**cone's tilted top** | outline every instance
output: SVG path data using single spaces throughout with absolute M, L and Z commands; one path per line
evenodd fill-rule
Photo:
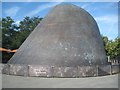
M 15 64 L 35 65 L 39 65 L 58 66 L 81 66 L 86 65 L 84 66 L 91 65 L 96 65 L 107 64 L 107 62 L 104 48 L 101 36 L 100 35 L 98 27 L 96 22 L 92 16 L 87 12 L 83 9 L 77 6 L 69 4 L 61 4 L 56 6 L 55 6 L 41 22 L 29 36 L 21 46 L 19 49 L 11 59 L 8 63 Z

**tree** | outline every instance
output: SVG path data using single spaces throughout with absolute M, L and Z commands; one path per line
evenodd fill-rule
M 13 40 L 12 45 L 14 48 L 19 48 L 20 46 L 26 39 L 34 29 L 40 22 L 42 19 L 43 18 L 35 17 L 31 18 L 26 16 L 22 21 L 20 21 L 19 28 L 18 32 L 19 31 L 14 37 L 13 39 L 12 37 L 12 42 Z
M 17 31 L 15 31 L 18 27 L 15 25 L 13 19 L 9 18 L 11 17 L 5 17 L 7 18 L 2 18 L 2 47 L 9 49 L 13 49 L 12 44 L 11 46 L 12 42 L 12 38 L 14 38 L 15 34 L 16 36 Z M 12 58 L 13 53 L 7 54 L 9 53 L 2 52 L 2 60 L 5 60 L 10 58 L 11 56 Z
M 1 31 L 2 27 L 2 21 L 0 17 L 0 48 L 2 45 L 2 29 Z M 0 51 L 0 64 L 2 61 L 2 53 Z
M 0 17 L 0 48 L 2 45 L 2 21 Z
M 2 18 L 2 42 L 3 40 L 2 45 L 4 48 L 12 49 L 11 42 L 12 44 L 12 38 L 16 35 L 17 31 L 14 30 L 18 28 L 14 23 L 13 19 L 9 18 L 11 17 L 5 17 L 7 18 Z
M 2 18 L 2 28 L 1 26 L 2 30 L 2 47 L 6 48 L 7 49 L 18 49 L 20 46 L 29 35 L 34 29 L 42 19 L 42 18 L 37 17 L 29 18 L 31 17 L 26 17 L 21 21 L 19 25 L 16 25 L 14 21 L 11 17 L 5 17 L 7 18 Z M 9 54 L 5 52 L 1 52 L 3 53 L 3 55 L 2 59 L 5 60 L 9 60 L 12 56 L 14 53 L 9 53 Z
M 120 38 L 116 38 L 114 42 L 115 44 L 115 56 L 117 59 L 120 58 Z
M 31 32 L 32 31 L 33 31 L 35 27 L 39 24 L 42 19 L 43 18 L 35 17 L 31 18 L 26 16 L 23 20 L 24 21 L 21 21 L 19 26 L 21 31 L 28 30 Z
M 116 38 L 113 42 L 113 40 L 109 40 L 107 36 L 103 36 L 102 38 L 103 38 L 104 45 L 107 56 L 108 56 L 112 57 L 110 58 L 113 59 L 117 58 L 120 54 L 120 38 Z
M 109 41 L 107 36 L 102 36 L 103 41 L 105 50 L 108 57 L 108 50 L 107 45 Z

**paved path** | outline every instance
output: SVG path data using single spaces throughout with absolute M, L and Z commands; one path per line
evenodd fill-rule
M 26 77 L 18 76 L 6 75 L 2 75 L 2 80 L 3 86 L 1 87 L 6 88 L 118 88 L 118 74 L 114 75 L 106 76 L 99 77 L 95 77 L 81 78 L 48 78 L 32 77 Z

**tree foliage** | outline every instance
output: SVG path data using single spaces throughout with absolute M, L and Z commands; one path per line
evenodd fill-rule
M 120 54 L 120 38 L 116 38 L 115 40 L 109 40 L 107 36 L 103 36 L 102 38 L 103 38 L 104 45 L 106 52 L 107 56 L 110 56 L 112 60 L 113 59 L 118 58 Z
M 2 45 L 2 19 L 0 17 L 0 48 Z
M 8 17 L 2 18 L 2 47 L 8 49 L 18 49 L 20 46 L 29 35 L 34 29 L 42 19 L 43 18 L 35 17 L 31 18 L 26 16 L 22 21 L 20 21 L 19 25 L 15 24 L 15 21 L 10 17 Z M 8 60 L 12 57 L 13 53 L 9 53 L 3 52 L 2 51 L 3 55 L 2 59 L 4 60 Z

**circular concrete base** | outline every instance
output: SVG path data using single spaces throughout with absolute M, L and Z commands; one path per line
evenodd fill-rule
M 8 75 L 4 75 L 3 73 L 2 78 L 2 88 L 118 88 L 118 77 L 120 80 L 120 78 L 118 74 L 105 76 L 97 77 L 80 78 L 47 78 L 31 77 L 16 76 Z

